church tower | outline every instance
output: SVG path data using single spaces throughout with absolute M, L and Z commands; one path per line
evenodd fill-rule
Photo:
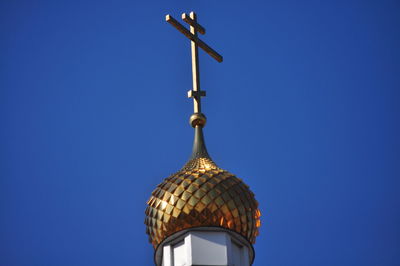
M 188 91 L 188 97 L 193 98 L 194 104 L 194 112 L 190 118 L 190 124 L 194 129 L 194 140 L 192 153 L 188 162 L 176 173 L 168 177 L 156 187 L 147 203 L 145 223 L 149 240 L 155 249 L 155 263 L 159 266 L 205 265 L 232 266 L 247 266 L 252 264 L 254 259 L 254 251 L 253 247 L 260 223 L 260 214 L 257 201 L 247 185 L 240 179 L 227 171 L 220 168 L 211 158 L 207 151 L 203 134 L 203 129 L 206 123 L 206 117 L 201 111 L 201 98 L 206 93 L 200 89 L 198 52 L 198 46 L 219 62 L 223 60 L 222 56 L 198 38 L 198 33 L 205 34 L 205 30 L 197 21 L 196 14 L 192 11 L 190 15 L 182 14 L 182 19 L 190 25 L 190 31 L 168 14 L 165 20 L 191 40 L 193 84 L 193 90 Z

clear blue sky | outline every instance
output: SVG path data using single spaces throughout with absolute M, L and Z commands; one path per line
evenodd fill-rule
M 400 2 L 394 1 L 160 1 L 1 1 L 0 10 L 0 266 L 152 265 L 154 255 L 143 225 L 145 204 L 155 186 L 185 163 L 190 154 L 193 135 L 188 119 L 192 112 L 192 102 L 186 98 L 186 91 L 191 89 L 190 47 L 187 39 L 163 20 L 167 12 L 179 19 L 181 13 L 195 10 L 207 32 L 203 39 L 225 57 L 221 65 L 201 51 L 200 58 L 202 88 L 207 91 L 203 109 L 208 118 L 205 134 L 209 152 L 218 165 L 242 178 L 255 193 L 262 212 L 262 228 L 255 247 L 256 255 L 255 266 L 328 266 L 332 265 L 393 266 L 400 264 L 400 117 Z

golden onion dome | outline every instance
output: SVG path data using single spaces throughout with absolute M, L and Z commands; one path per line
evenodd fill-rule
M 146 232 L 149 236 L 149 240 L 155 248 L 167 237 L 179 231 L 195 227 L 221 227 L 238 233 L 251 243 L 255 242 L 260 224 L 260 214 L 257 201 L 247 185 L 239 178 L 225 170 L 218 167 L 211 159 L 205 147 L 202 129 L 205 123 L 205 117 L 201 124 L 191 119 L 192 126 L 195 127 L 195 137 L 192 155 L 190 159 L 181 170 L 165 179 L 153 192 L 147 203 L 145 223 L 146 227 Z

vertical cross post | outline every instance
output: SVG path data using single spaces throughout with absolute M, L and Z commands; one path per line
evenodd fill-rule
M 200 82 L 199 69 L 198 48 L 197 43 L 193 40 L 191 40 L 191 49 L 192 65 L 193 87 L 193 95 L 187 95 L 193 97 L 194 105 L 194 113 L 201 113 L 201 101 Z M 197 36 L 197 30 L 194 26 L 190 25 L 190 31 L 196 38 Z M 190 16 L 190 17 L 196 24 L 197 22 L 197 17 L 195 13 L 191 11 Z
M 197 21 L 197 17 L 195 13 L 191 12 L 189 16 L 185 13 L 182 14 L 182 20 L 190 25 L 190 31 L 188 30 L 171 16 L 166 14 L 166 21 L 168 22 L 189 39 L 191 40 L 191 47 L 192 67 L 193 85 L 193 89 L 188 92 L 188 97 L 193 98 L 194 102 L 194 114 L 201 114 L 201 97 L 206 95 L 206 92 L 200 89 L 200 78 L 199 67 L 198 48 L 201 48 L 216 60 L 219 62 L 223 62 L 223 57 L 205 43 L 200 39 L 198 37 L 198 33 L 205 34 L 205 30 Z

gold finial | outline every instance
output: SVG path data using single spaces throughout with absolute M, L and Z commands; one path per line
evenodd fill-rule
M 194 114 L 201 114 L 201 97 L 206 96 L 206 92 L 200 89 L 200 75 L 199 70 L 198 47 L 201 48 L 216 60 L 219 62 L 223 62 L 223 57 L 201 40 L 198 37 L 198 33 L 205 34 L 205 30 L 197 21 L 197 17 L 195 13 L 191 12 L 189 16 L 185 13 L 182 14 L 182 20 L 190 25 L 190 31 L 188 30 L 181 24 L 170 15 L 166 15 L 166 21 L 168 22 L 182 33 L 191 40 L 192 73 L 193 79 L 193 89 L 188 92 L 188 97 L 193 98 L 194 102 Z M 193 127 L 205 125 L 205 116 L 203 115 L 196 118 L 198 119 L 191 119 L 191 124 Z

